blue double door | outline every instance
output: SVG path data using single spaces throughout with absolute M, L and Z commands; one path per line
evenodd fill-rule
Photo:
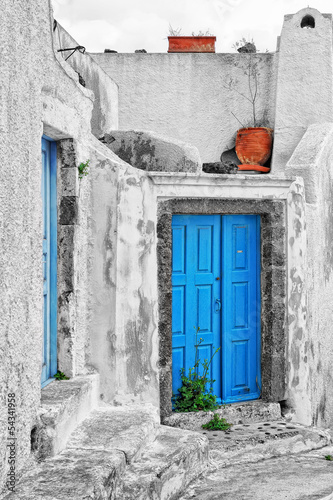
M 195 364 L 196 343 L 201 339 L 198 349 L 199 360 L 210 360 L 217 348 L 221 348 L 212 359 L 209 376 L 216 381 L 211 385 L 219 403 L 231 403 L 260 398 L 261 377 L 260 370 L 260 346 L 261 342 L 260 327 L 260 217 L 256 215 L 174 215 L 172 225 L 172 367 L 173 393 L 176 394 L 181 385 L 180 371 L 183 367 L 186 373 Z

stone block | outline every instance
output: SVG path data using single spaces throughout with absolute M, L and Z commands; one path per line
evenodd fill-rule
M 59 216 L 58 220 L 60 225 L 73 225 L 77 223 L 78 209 L 78 198 L 75 196 L 63 196 L 61 199 L 59 209 Z
M 57 148 L 59 159 L 61 163 L 61 168 L 72 168 L 76 166 L 76 145 L 73 139 L 64 139 L 59 141 L 58 142 L 58 148 Z
M 214 174 L 236 174 L 238 170 L 238 166 L 237 165 L 220 162 L 216 162 L 212 163 L 204 163 L 202 169 L 204 172 Z
M 74 197 L 78 196 L 79 192 L 79 185 L 78 170 L 75 166 L 75 168 L 61 168 L 60 172 L 62 188 L 61 186 L 61 192 L 63 197 Z
M 72 225 L 58 226 L 58 281 L 60 285 L 59 288 L 58 293 L 73 292 L 74 288 L 74 246 L 75 226 Z

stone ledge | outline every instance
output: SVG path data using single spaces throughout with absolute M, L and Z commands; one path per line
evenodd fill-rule
M 127 130 L 127 131 L 116 130 L 104 135 L 100 140 L 110 149 L 125 162 L 136 168 L 146 171 L 170 172 L 174 173 L 183 172 L 191 172 L 197 174 L 201 172 L 202 165 L 198 149 L 194 146 L 178 140 L 158 135 L 152 132 L 144 131 Z
M 90 374 L 92 375 L 78 376 L 69 380 L 59 381 L 55 381 L 46 386 L 41 392 L 41 405 L 38 417 L 38 422 L 34 432 L 34 438 L 35 442 L 33 447 L 37 459 L 42 460 L 48 457 L 53 456 L 65 448 L 68 439 L 73 430 L 86 418 L 91 410 L 97 406 L 98 402 L 99 374 Z

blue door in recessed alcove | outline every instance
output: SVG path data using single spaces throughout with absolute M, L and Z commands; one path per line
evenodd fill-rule
M 42 142 L 42 199 L 43 221 L 43 253 L 42 257 L 43 275 L 43 317 L 44 323 L 42 357 L 42 368 L 41 383 L 42 387 L 52 380 L 54 375 L 57 371 L 57 205 L 56 182 L 56 143 L 43 135 Z
M 172 223 L 172 367 L 173 391 L 175 395 L 181 385 L 180 370 L 184 367 L 186 374 L 195 362 L 195 345 L 199 338 L 203 339 L 199 347 L 199 359 L 210 359 L 215 349 L 221 348 L 212 360 L 209 377 L 215 379 L 213 390 L 219 402 L 229 403 L 260 398 L 261 381 L 260 374 L 260 217 L 255 215 L 174 215 Z M 197 327 L 201 328 L 197 338 L 195 333 Z

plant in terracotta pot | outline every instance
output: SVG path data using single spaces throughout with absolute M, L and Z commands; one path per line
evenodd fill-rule
M 257 50 L 253 40 L 249 41 L 244 38 L 235 43 L 233 47 L 240 53 L 244 53 L 244 55 L 247 59 L 247 66 L 245 72 L 247 79 L 247 93 L 240 91 L 237 87 L 237 82 L 231 78 L 227 87 L 229 90 L 234 89 L 237 93 L 251 104 L 252 114 L 252 119 L 250 123 L 242 124 L 233 112 L 232 114 L 243 127 L 237 131 L 235 150 L 238 157 L 242 163 L 237 168 L 242 171 L 270 172 L 270 168 L 264 166 L 271 154 L 273 134 L 273 130 L 266 126 L 265 120 L 258 119 L 256 106 L 259 88 L 259 72 L 258 63 L 252 55 L 257 52 Z
M 168 35 L 169 46 L 168 53 L 175 53 L 185 52 L 189 53 L 191 52 L 202 53 L 215 53 L 215 45 L 216 37 L 212 35 L 208 30 L 205 32 L 200 31 L 197 33 L 192 32 L 192 36 L 185 36 L 181 35 L 181 28 L 174 29 L 170 24 L 169 27 L 169 37 Z

